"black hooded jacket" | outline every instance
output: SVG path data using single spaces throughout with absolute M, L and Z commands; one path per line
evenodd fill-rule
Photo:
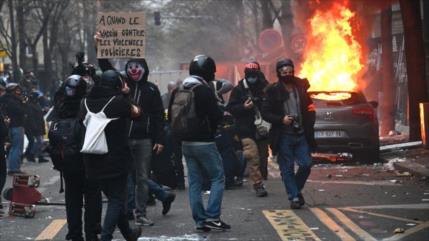
M 145 71 L 140 81 L 133 81 L 127 75 L 127 80 L 130 90 L 128 96 L 132 102 L 140 107 L 142 111 L 142 115 L 139 117 L 130 121 L 127 133 L 131 139 L 145 139 L 149 138 L 153 140 L 153 143 L 164 144 L 164 117 L 163 119 L 164 109 L 159 89 L 156 85 L 148 81 L 149 69 L 145 59 L 132 59 L 127 62 L 124 69 L 126 70 L 130 62 L 138 61 L 144 67 Z M 114 69 L 107 59 L 99 59 L 100 68 L 104 71 L 108 69 Z
M 265 97 L 264 89 L 269 83 L 264 79 L 260 79 L 254 84 L 248 84 L 248 88 L 246 90 L 244 83 L 244 79 L 239 81 L 238 85 L 233 88 L 229 101 L 227 108 L 228 110 L 233 116 L 236 121 L 238 132 L 241 138 L 255 138 L 256 130 L 255 121 L 255 107 L 261 112 L 262 112 L 262 102 Z M 246 109 L 244 106 L 245 101 L 249 99 L 251 97 L 255 106 L 254 108 Z
M 132 163 L 132 158 L 129 146 L 128 145 L 127 126 L 131 113 L 131 102 L 125 97 L 119 91 L 101 86 L 95 86 L 91 91 L 87 98 L 87 104 L 90 111 L 95 113 L 99 112 L 114 95 L 115 98 L 107 107 L 104 112 L 108 118 L 119 118 L 111 121 L 106 127 L 105 130 L 106 139 L 109 152 L 103 155 L 87 154 L 83 154 L 85 168 L 88 178 L 93 179 L 108 179 L 126 175 L 130 170 Z M 82 121 L 85 117 L 87 112 L 85 105 L 81 103 L 79 116 Z

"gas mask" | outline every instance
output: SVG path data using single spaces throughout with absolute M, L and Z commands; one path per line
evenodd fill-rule
M 136 81 L 140 81 L 143 77 L 145 70 L 141 63 L 136 62 L 129 62 L 127 66 L 127 67 L 126 71 L 131 80 Z

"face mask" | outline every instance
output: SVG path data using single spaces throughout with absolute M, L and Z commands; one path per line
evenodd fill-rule
M 252 84 L 256 83 L 257 79 L 257 77 L 249 77 L 246 79 L 248 83 Z
M 143 67 L 140 63 L 134 62 L 132 62 L 127 65 L 127 75 L 134 81 L 140 81 L 145 71 Z
M 294 80 L 294 76 L 290 75 L 286 75 L 288 76 L 281 76 L 279 77 L 280 81 L 284 82 L 285 83 L 292 83 Z

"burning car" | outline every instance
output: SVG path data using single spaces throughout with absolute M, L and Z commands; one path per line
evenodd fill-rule
M 318 147 L 317 151 L 337 153 L 343 152 L 352 153 L 354 159 L 363 162 L 374 162 L 378 161 L 379 151 L 379 140 L 378 121 L 376 113 L 377 102 L 373 101 L 368 102 L 362 92 L 356 91 L 310 91 L 309 94 L 313 101 L 316 107 L 315 137 Z

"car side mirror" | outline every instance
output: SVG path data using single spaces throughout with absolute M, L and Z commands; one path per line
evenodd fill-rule
M 377 108 L 378 106 L 378 102 L 376 101 L 370 101 L 369 103 L 373 108 Z

